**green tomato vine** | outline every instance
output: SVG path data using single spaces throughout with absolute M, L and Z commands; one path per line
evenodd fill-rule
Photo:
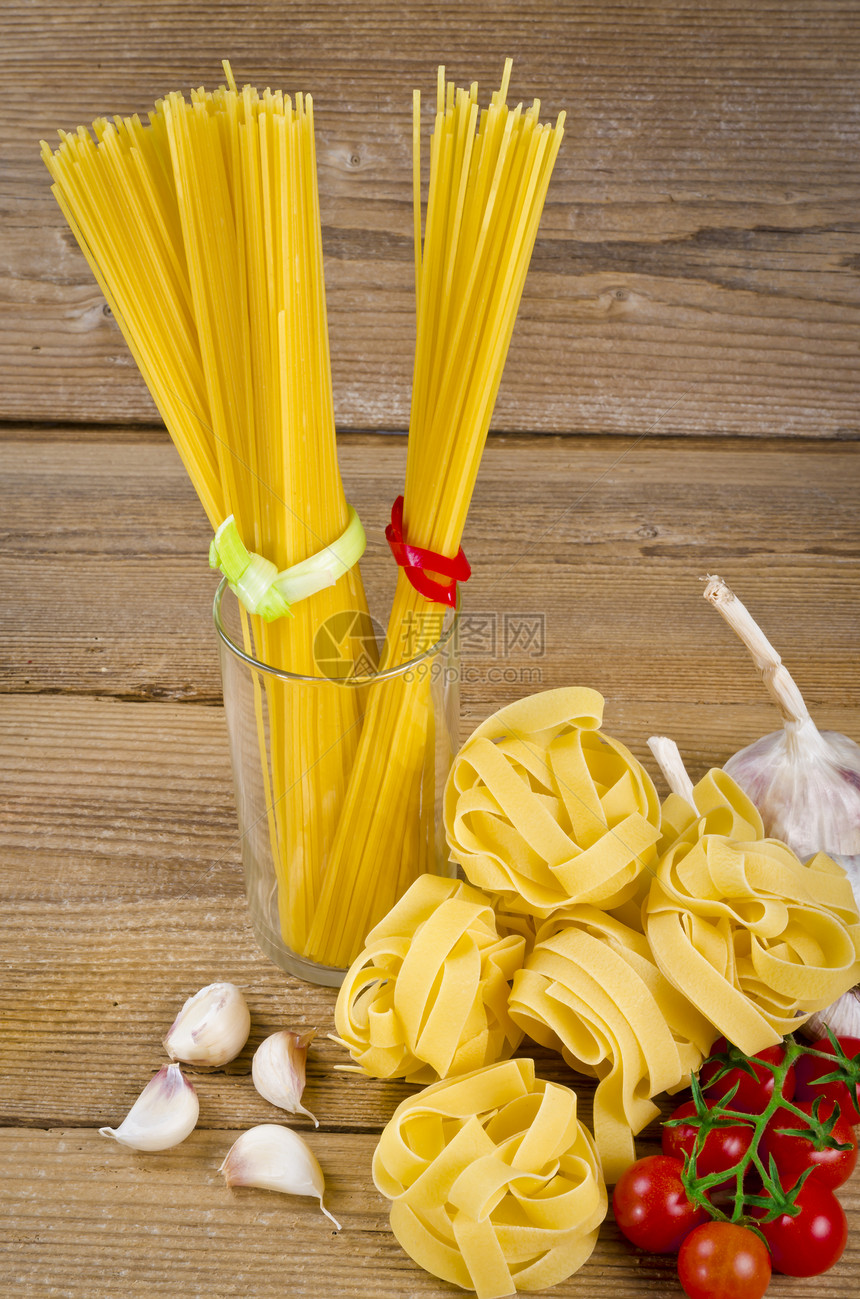
M 737 1084 L 719 1100 L 705 1099 L 697 1077 L 691 1077 L 691 1091 L 697 1114 L 684 1119 L 666 1120 L 665 1127 L 684 1123 L 697 1128 L 694 1150 L 685 1157 L 682 1180 L 689 1199 L 716 1220 L 745 1225 L 760 1234 L 757 1224 L 771 1221 L 783 1214 L 795 1216 L 801 1211 L 795 1199 L 813 1168 L 806 1169 L 789 1188 L 782 1185 L 772 1154 L 766 1167 L 760 1152 L 760 1143 L 771 1118 L 779 1109 L 800 1119 L 799 1127 L 779 1129 L 811 1141 L 818 1150 L 827 1147 L 842 1150 L 849 1148 L 832 1135 L 839 1113 L 838 1104 L 827 1119 L 820 1118 L 821 1097 L 813 1103 L 811 1116 L 784 1096 L 785 1079 L 796 1060 L 804 1054 L 831 1062 L 834 1070 L 816 1080 L 820 1083 L 842 1081 L 851 1090 L 860 1080 L 860 1058 L 849 1058 L 830 1029 L 826 1029 L 836 1054 L 819 1051 L 790 1035 L 784 1039 L 784 1056 L 779 1064 L 746 1056 L 735 1046 L 714 1054 L 704 1063 L 717 1062 L 722 1066 L 709 1080 L 709 1088 L 731 1072 L 738 1069 L 755 1077 L 755 1069 L 767 1068 L 774 1076 L 773 1092 L 765 1109 L 758 1115 L 731 1109 Z M 751 1144 L 737 1163 L 726 1170 L 701 1176 L 695 1170 L 708 1135 L 717 1128 L 742 1125 L 752 1130 Z M 725 1208 L 714 1202 L 712 1194 L 720 1191 Z M 760 1210 L 754 1219 L 750 1211 Z

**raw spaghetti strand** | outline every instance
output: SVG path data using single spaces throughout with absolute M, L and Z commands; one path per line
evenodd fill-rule
M 318 552 L 341 536 L 348 518 L 336 457 L 311 99 L 237 87 L 226 64 L 227 85 L 213 92 L 168 93 L 147 118 L 98 119 L 91 132 L 62 133 L 55 152 L 43 143 L 43 157 L 54 179 L 54 193 L 103 290 L 185 465 L 214 530 L 231 513 L 246 545 L 284 569 Z M 289 947 L 302 950 L 357 742 L 363 707 L 360 691 L 280 683 L 268 675 L 254 683 L 257 731 L 279 887 L 278 898 L 283 935 Z M 329 588 L 295 605 L 294 617 L 268 624 L 241 611 L 244 647 L 274 666 L 298 674 L 315 675 L 314 638 L 318 626 L 334 616 L 367 608 L 356 568 Z
M 412 544 L 452 557 L 457 554 L 549 181 L 563 132 L 563 115 L 553 127 L 539 125 L 537 103 L 527 113 L 506 107 L 510 62 L 488 108 L 477 114 L 477 88 L 458 91 L 439 74 L 435 128 L 431 140 L 430 185 L 423 252 L 416 248 L 417 335 L 405 490 L 404 535 Z M 362 734 L 306 954 L 336 965 L 348 965 L 362 948 L 364 936 L 422 870 L 442 870 L 444 855 L 431 839 L 436 795 L 429 762 L 431 687 L 429 671 L 373 686 Z M 400 571 L 388 632 L 385 663 L 396 664 L 433 647 L 442 632 L 443 609 L 420 596 Z M 418 810 L 421 838 L 407 830 Z

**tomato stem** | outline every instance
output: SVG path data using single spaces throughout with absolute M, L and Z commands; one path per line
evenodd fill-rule
M 822 1150 L 825 1146 L 841 1149 L 847 1148 L 832 1136 L 833 1127 L 839 1112 L 836 1104 L 829 1119 L 820 1119 L 820 1106 L 813 1105 L 811 1114 L 802 1110 L 784 1095 L 785 1080 L 798 1057 L 806 1054 L 832 1062 L 836 1068 L 835 1079 L 850 1082 L 855 1070 L 860 1080 L 860 1065 L 857 1060 L 848 1058 L 833 1034 L 829 1033 L 837 1055 L 815 1050 L 789 1035 L 784 1039 L 784 1053 L 779 1063 L 756 1057 L 754 1062 L 733 1046 L 712 1055 L 705 1064 L 716 1062 L 720 1067 L 708 1082 L 709 1088 L 738 1068 L 756 1078 L 756 1068 L 766 1067 L 773 1075 L 773 1090 L 766 1106 L 758 1115 L 730 1108 L 739 1087 L 737 1083 L 721 1098 L 709 1101 L 705 1098 L 698 1077 L 691 1077 L 691 1088 L 696 1114 L 687 1119 L 666 1121 L 670 1126 L 682 1121 L 697 1128 L 693 1150 L 685 1156 L 682 1180 L 689 1199 L 717 1220 L 744 1225 L 761 1235 L 757 1224 L 771 1221 L 781 1215 L 796 1216 L 800 1211 L 795 1199 L 812 1168 L 805 1169 L 790 1188 L 780 1183 L 777 1167 L 772 1155 L 766 1168 L 760 1154 L 760 1143 L 770 1120 L 779 1109 L 797 1116 L 804 1126 L 801 1133 Z M 722 1171 L 699 1176 L 696 1170 L 708 1136 L 714 1129 L 741 1124 L 752 1129 L 752 1138 L 747 1149 L 736 1164 Z M 734 1189 L 729 1195 L 732 1211 L 728 1213 L 713 1201 L 711 1193 L 734 1182 Z M 751 1168 L 761 1181 L 761 1193 L 749 1189 L 745 1183 Z M 753 1208 L 766 1209 L 765 1214 L 754 1219 L 749 1212 Z

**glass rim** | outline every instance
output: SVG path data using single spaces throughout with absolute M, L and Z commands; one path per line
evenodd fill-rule
M 224 594 L 229 587 L 228 578 L 222 577 L 215 594 L 212 608 L 215 630 L 221 641 L 234 657 L 243 661 L 250 667 L 277 679 L 322 687 L 326 686 L 347 687 L 356 689 L 404 676 L 406 672 L 416 669 L 442 651 L 450 640 L 459 620 L 461 609 L 461 595 L 458 587 L 455 607 L 445 609 L 445 618 L 452 614 L 448 625 L 443 627 L 443 633 L 433 645 L 418 655 L 394 666 L 375 673 L 340 678 L 293 673 L 266 663 L 249 654 L 233 640 L 223 624 L 221 606 Z

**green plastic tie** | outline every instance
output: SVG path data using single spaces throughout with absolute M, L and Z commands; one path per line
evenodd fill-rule
M 314 555 L 280 572 L 272 562 L 246 548 L 239 535 L 234 516 L 230 515 L 219 527 L 210 545 L 209 560 L 211 568 L 219 569 L 226 578 L 231 589 L 249 613 L 260 615 L 267 622 L 283 616 L 293 616 L 290 606 L 334 584 L 358 562 L 365 550 L 366 538 L 363 527 L 353 507 L 348 505 L 348 525 L 338 539 Z

